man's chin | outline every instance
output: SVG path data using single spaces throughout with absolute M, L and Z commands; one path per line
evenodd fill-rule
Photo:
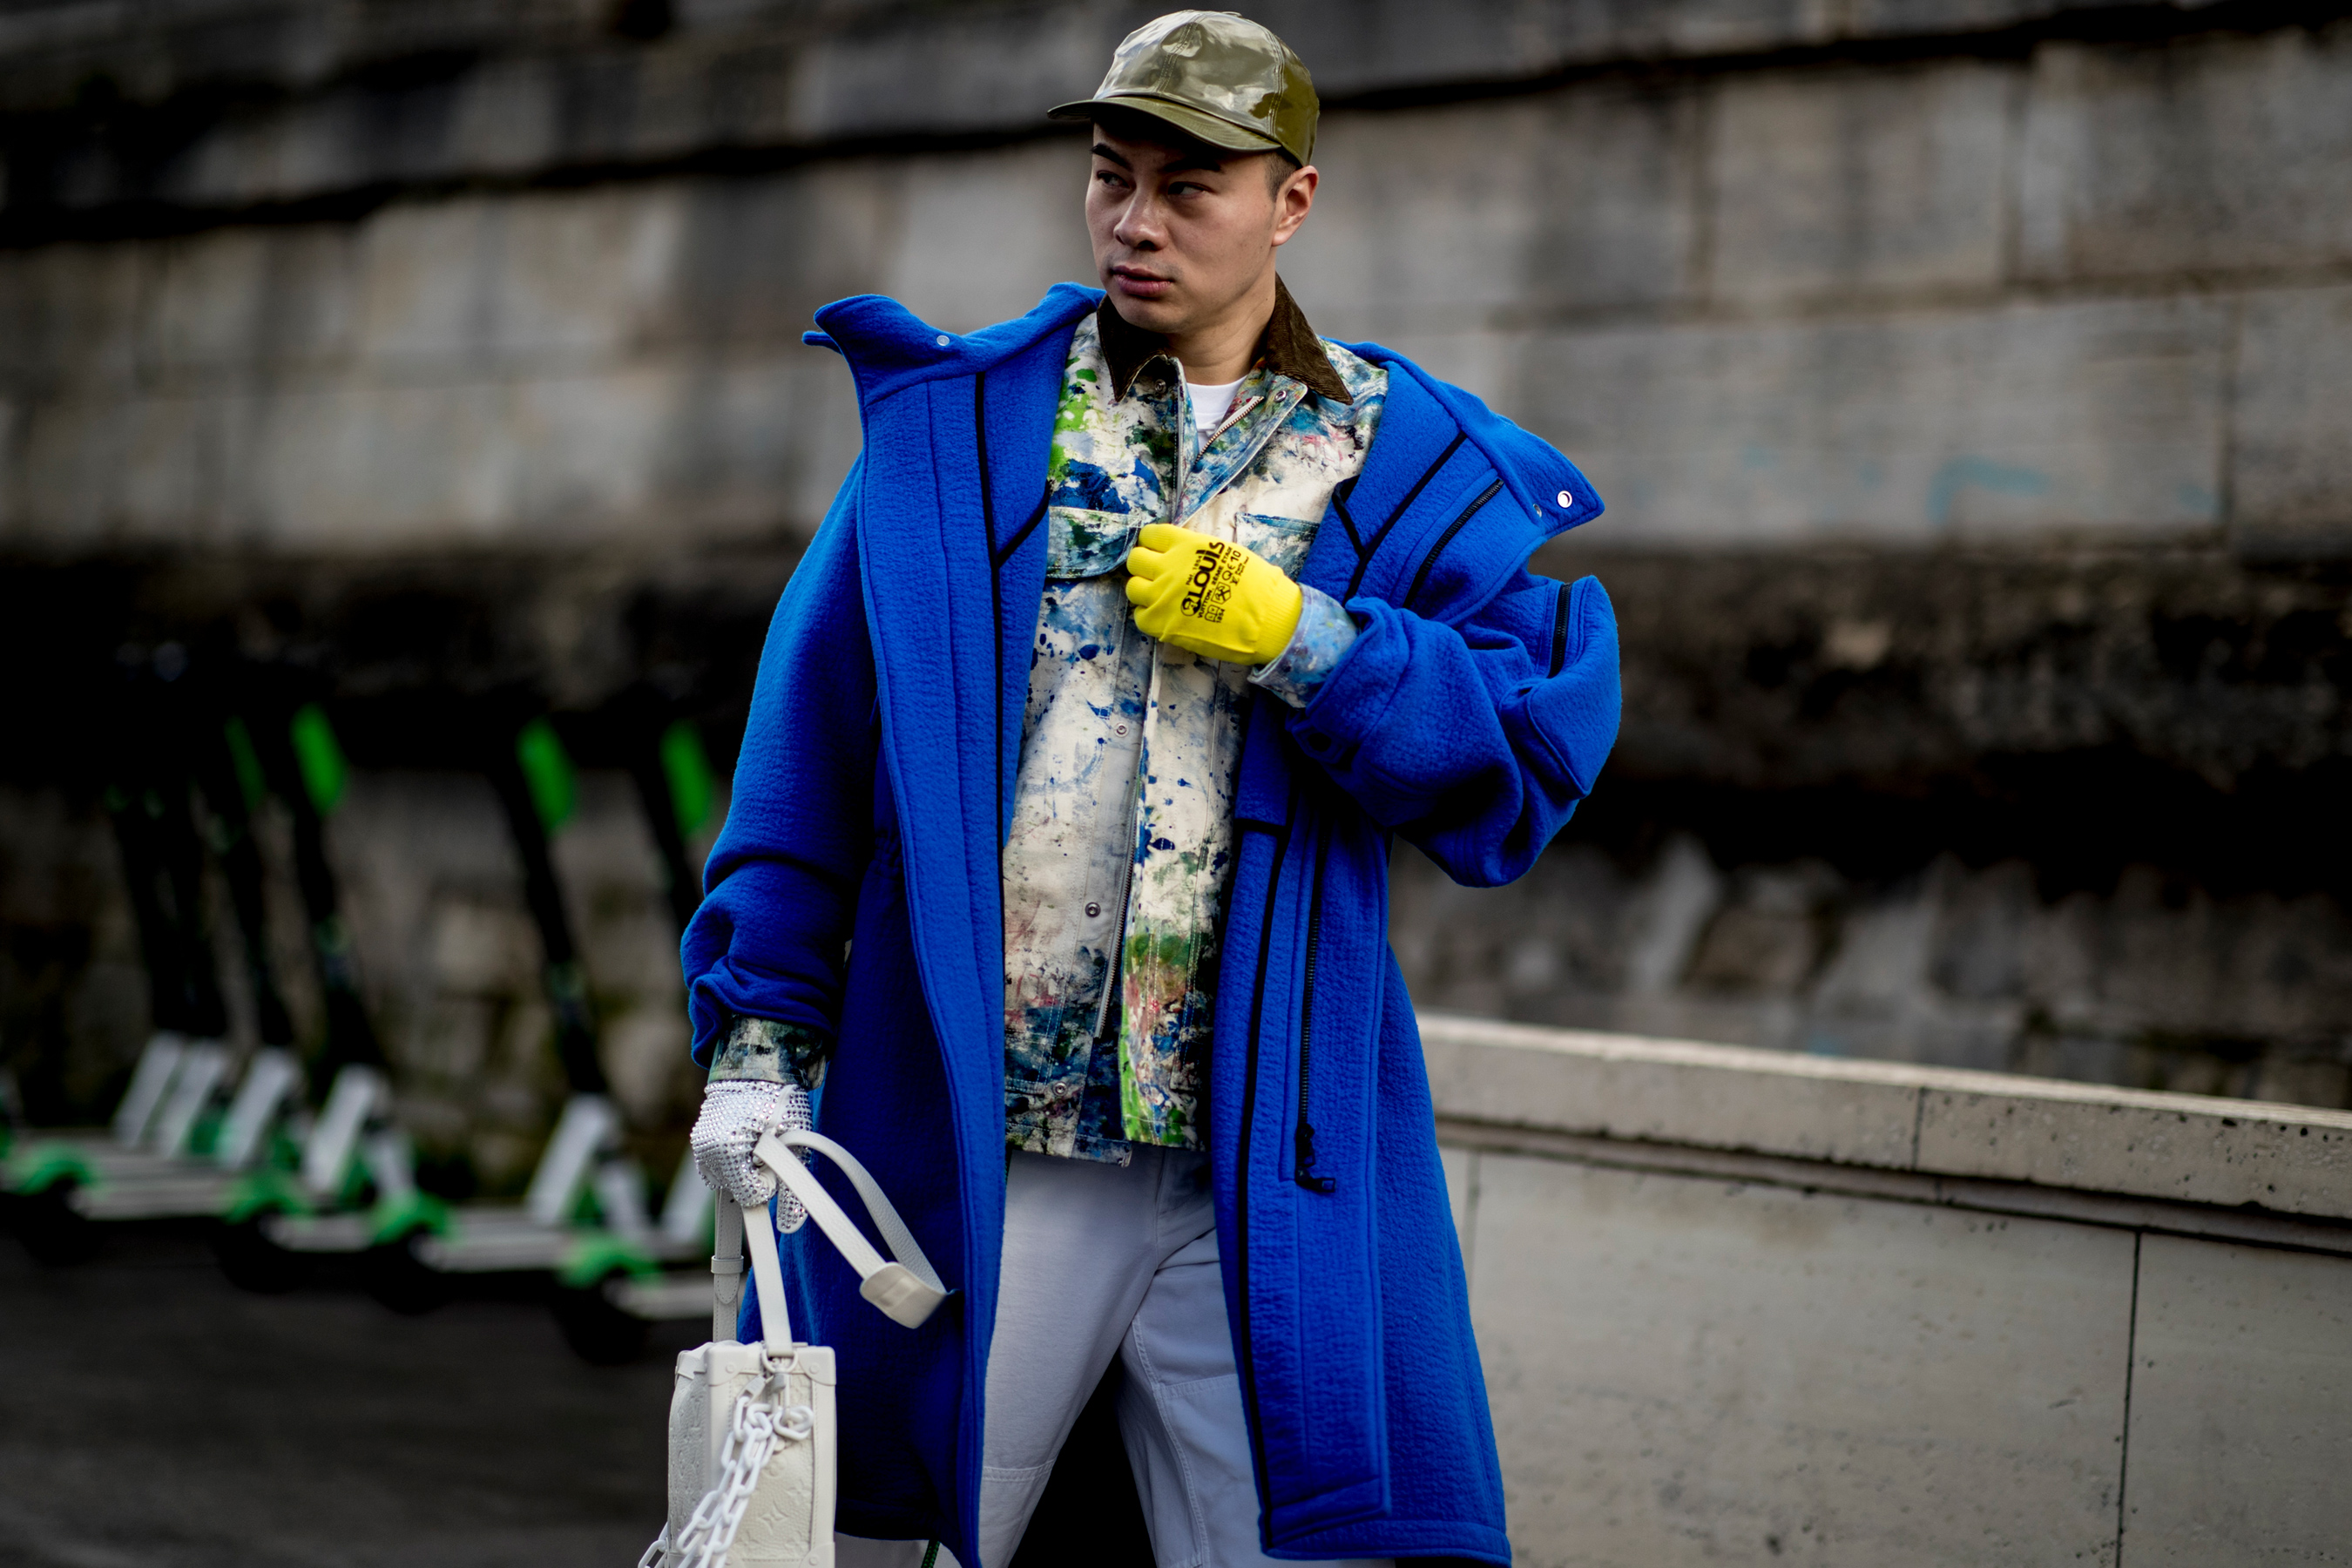
M 1122 319 L 1131 326 L 1146 331 L 1165 334 L 1181 331 L 1191 313 L 1185 305 L 1167 297 L 1137 297 L 1118 286 L 1118 280 L 1113 279 L 1108 291 L 1115 308 Z

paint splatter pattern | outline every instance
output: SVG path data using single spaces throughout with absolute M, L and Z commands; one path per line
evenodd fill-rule
M 1386 374 L 1326 340 L 1326 352 L 1354 399 L 1344 405 L 1261 367 L 1246 377 L 1223 426 L 1202 439 L 1171 360 L 1149 363 L 1123 399 L 1115 397 L 1091 316 L 1074 336 L 1049 462 L 1048 578 L 1038 615 L 1012 828 L 1003 858 L 1005 921 L 1007 1140 L 1016 1149 L 1124 1163 L 1133 1142 L 1199 1148 L 1201 1078 L 1210 1037 L 1219 916 L 1232 868 L 1234 776 L 1250 683 L 1303 707 L 1353 641 L 1354 622 L 1328 597 L 1311 592 L 1290 649 L 1261 671 L 1201 660 L 1138 631 L 1124 595 L 1124 558 L 1143 524 L 1166 519 L 1247 547 L 1295 575 L 1337 484 L 1360 469 L 1385 395 Z

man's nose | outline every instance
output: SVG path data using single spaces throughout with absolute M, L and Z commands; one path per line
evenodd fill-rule
M 1114 229 L 1114 237 L 1121 244 L 1136 249 L 1153 249 L 1158 247 L 1162 233 L 1156 210 L 1156 204 L 1150 195 L 1139 193 L 1125 205 Z

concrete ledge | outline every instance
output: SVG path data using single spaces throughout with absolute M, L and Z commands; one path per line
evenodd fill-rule
M 1539 1027 L 1427 1013 L 1419 1020 L 1436 1110 L 1443 1118 L 1491 1126 L 1764 1154 L 1837 1163 L 2334 1218 L 2352 1218 L 2352 1113 L 2261 1102 L 2125 1089 L 2007 1075 L 1795 1055 L 1751 1048 Z

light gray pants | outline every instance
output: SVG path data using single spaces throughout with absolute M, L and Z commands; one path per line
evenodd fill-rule
M 1174 1149 L 1138 1148 L 1129 1167 L 1017 1152 L 1009 1157 L 1006 1221 L 997 1318 L 988 1372 L 980 1522 L 981 1568 L 1008 1568 L 1065 1440 L 1115 1354 L 1126 1369 L 1118 1414 L 1159 1568 L 1273 1568 L 1258 1546 L 1259 1506 L 1227 1318 L 1205 1155 Z M 842 1539 L 838 1542 L 838 1568 L 916 1568 L 923 1544 Z M 1386 1563 L 1353 1563 L 1343 1568 L 1387 1568 Z

